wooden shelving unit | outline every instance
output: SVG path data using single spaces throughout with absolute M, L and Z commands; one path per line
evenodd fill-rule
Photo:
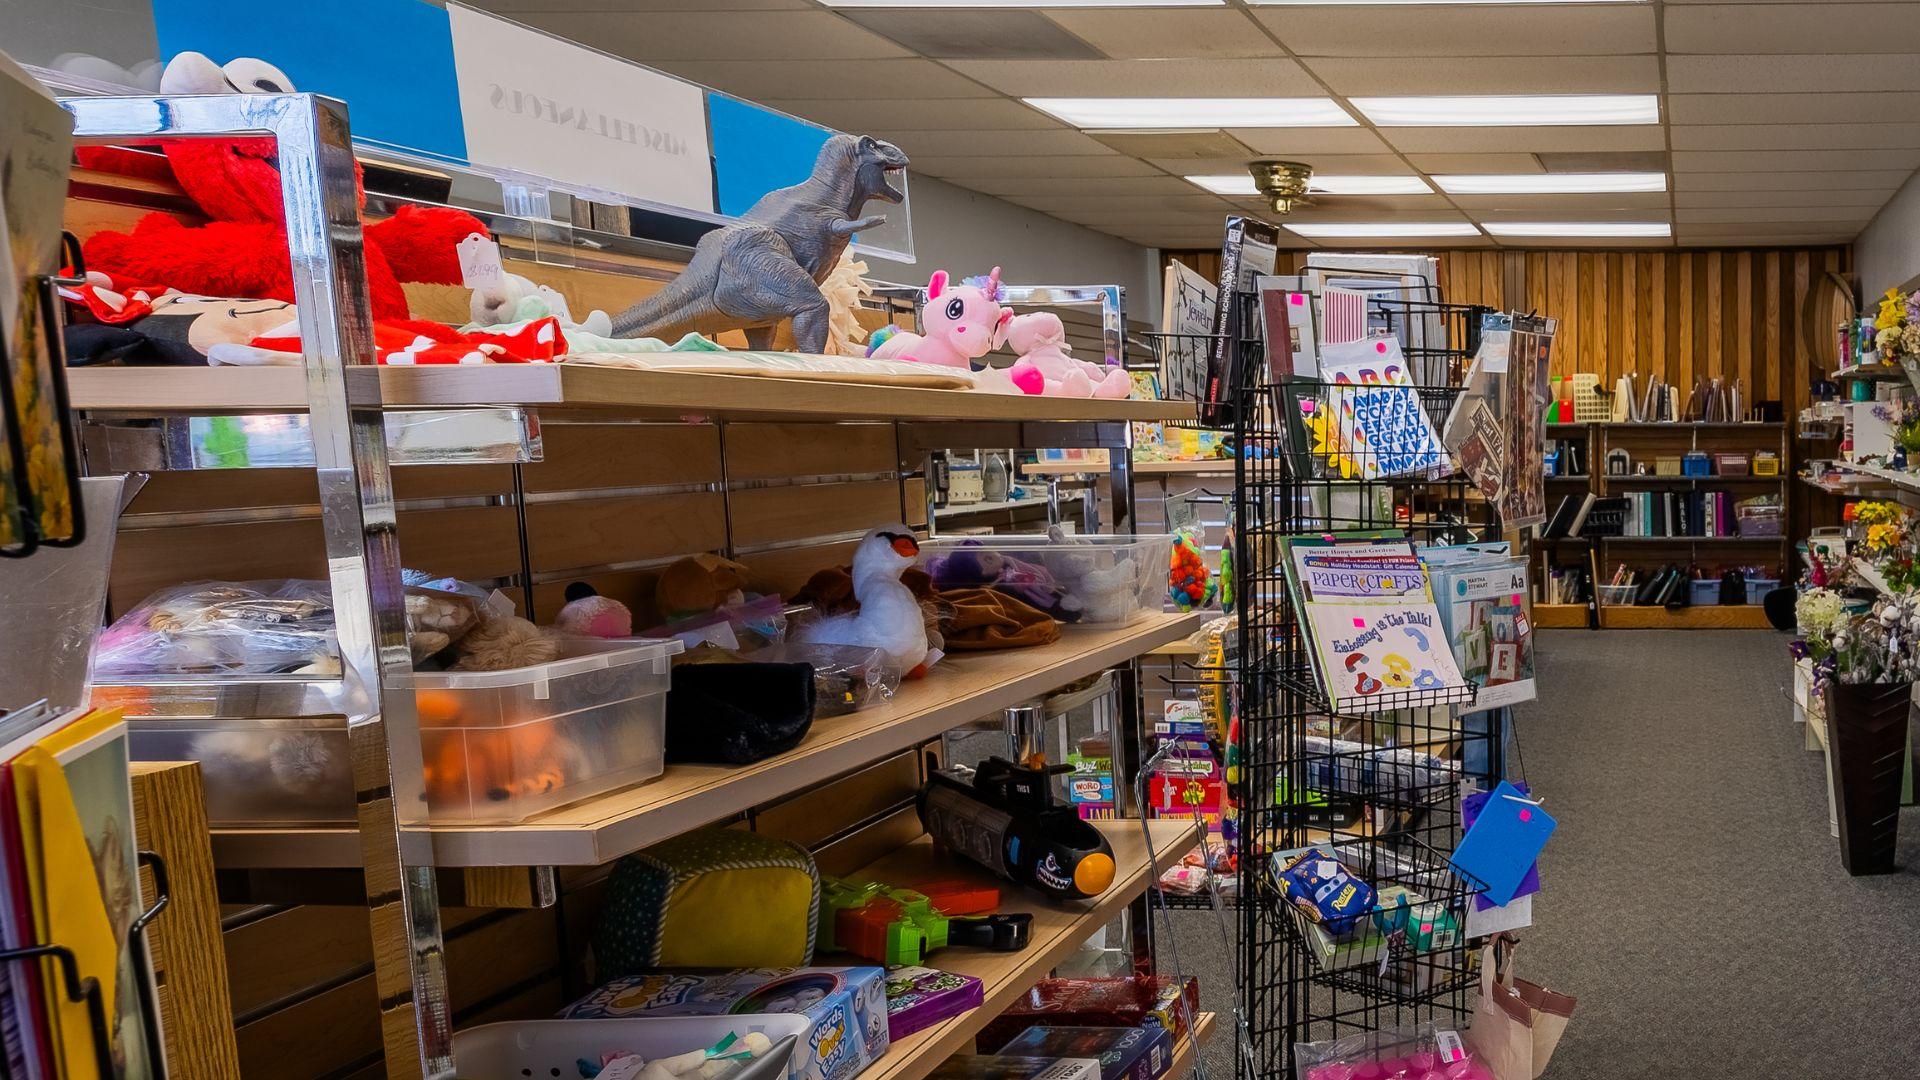
M 1092 901 L 1056 903 L 1040 900 L 1032 892 L 1004 889 L 1005 910 L 1032 913 L 1030 946 L 1016 954 L 958 948 L 938 954 L 934 962 L 941 969 L 980 978 L 984 984 L 982 1006 L 892 1043 L 886 1054 L 861 1074 L 862 1080 L 918 1080 L 952 1054 L 971 1051 L 974 1035 L 1026 990 L 1074 952 L 1095 931 L 1109 922 L 1150 884 L 1146 846 L 1138 820 L 1096 822 L 1114 848 L 1116 881 L 1105 893 Z M 957 876 L 954 862 L 934 856 L 931 843 L 923 839 L 890 853 L 857 873 L 875 880 L 912 882 Z M 1167 866 L 1198 840 L 1193 822 L 1167 819 L 1148 822 L 1158 865 Z
M 437 867 L 599 865 L 692 828 L 804 790 L 915 746 L 948 730 L 1185 637 L 1199 627 L 1205 614 L 1155 614 L 1122 628 L 1064 628 L 1057 644 L 1035 648 L 948 656 L 926 679 L 903 686 L 889 705 L 816 720 L 804 742 L 792 751 L 743 767 L 673 765 L 657 780 L 563 807 L 518 824 L 433 826 L 429 829 Z M 223 868 L 296 868 L 358 865 L 358 839 L 353 828 L 224 828 L 214 831 L 215 858 Z
M 1164 1080 L 1182 1080 L 1192 1073 L 1197 1056 L 1211 1036 L 1216 1022 L 1216 1014 L 1209 1012 L 1201 1012 L 1194 1018 L 1193 1031 L 1189 1037 L 1179 1040 Z
M 1778 422 L 1677 422 L 1655 423 L 1548 424 L 1548 438 L 1561 441 L 1585 439 L 1590 472 L 1579 476 L 1549 477 L 1549 512 L 1561 498 L 1580 494 L 1580 484 L 1599 497 L 1642 491 L 1731 490 L 1742 496 L 1779 493 L 1785 515 L 1793 487 L 1786 425 Z M 1596 576 L 1603 578 L 1619 563 L 1747 564 L 1758 561 L 1786 566 L 1792 538 L 1785 529 L 1780 537 L 1726 536 L 1633 536 L 1561 537 L 1534 541 L 1536 585 L 1545 578 L 1548 567 L 1566 565 L 1569 556 L 1596 568 Z M 1606 475 L 1608 450 L 1627 448 L 1636 467 L 1656 456 L 1677 456 L 1689 450 L 1733 452 L 1772 450 L 1780 456 L 1781 476 Z M 1602 628 L 1763 628 L 1769 625 L 1758 605 L 1701 606 L 1670 612 L 1663 608 L 1606 607 L 1600 612 Z M 1539 626 L 1587 626 L 1585 605 L 1535 605 L 1535 616 Z

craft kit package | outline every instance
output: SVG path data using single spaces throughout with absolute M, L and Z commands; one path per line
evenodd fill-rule
M 807 1060 L 799 1080 L 849 1080 L 882 1056 L 890 1045 L 884 972 L 879 967 L 790 967 L 707 972 L 669 971 L 613 980 L 562 1011 L 560 1019 L 600 1019 L 645 1016 L 731 1016 L 741 1014 L 790 1013 L 806 1017 L 811 1023 L 799 1046 Z
M 1318 1042 L 1295 1044 L 1296 1080 L 1494 1080 L 1497 1076 L 1478 1060 L 1459 1032 L 1424 1023 L 1410 1028 L 1367 1031 Z
M 1048 978 L 1036 983 L 979 1031 L 975 1046 L 983 1052 L 995 1050 L 1034 1024 L 1069 1026 L 1134 1027 L 1156 1022 L 1178 1038 L 1185 1030 L 1189 1018 L 1199 1016 L 1199 982 L 1191 977 L 1183 982 L 1167 975 L 1095 978 Z
M 1172 535 L 1068 535 L 1057 530 L 1043 535 L 1003 535 L 927 541 L 921 545 L 923 565 L 939 588 L 987 588 L 1008 594 L 1064 622 L 1091 625 L 1122 625 L 1164 608 Z
M 598 1065 L 634 1055 L 648 1061 L 674 1058 L 715 1047 L 724 1051 L 712 1057 L 726 1059 L 715 1080 L 802 1080 L 805 1062 L 804 1041 L 811 1025 L 804 1016 L 785 1014 L 752 1014 L 706 1017 L 642 1017 L 622 1019 L 509 1021 L 468 1027 L 454 1034 L 452 1046 L 456 1074 L 464 1080 L 523 1080 L 527 1077 L 582 1076 L 581 1064 Z M 758 1068 L 773 1046 L 790 1037 L 797 1041 L 784 1067 Z M 748 1045 L 758 1047 L 761 1037 L 770 1045 L 742 1061 L 737 1048 Z M 716 1064 L 712 1060 L 692 1073 L 705 1080 L 701 1069 Z
M 1101 1080 L 1157 1080 L 1171 1064 L 1172 1040 L 1169 1032 L 1157 1025 L 1137 1027 L 1080 1027 L 1032 1026 L 1018 1035 L 999 1051 L 1005 1055 L 1073 1058 L 1093 1058 L 1100 1063 Z
M 977 1007 L 983 1003 L 984 985 L 980 978 L 919 966 L 898 966 L 887 968 L 886 983 L 889 1037 L 896 1040 Z
M 803 848 L 787 841 L 737 829 L 708 828 L 688 832 L 621 859 L 610 873 L 594 942 L 595 959 L 602 977 L 621 977 L 654 968 L 764 968 L 802 965 L 813 959 L 822 886 L 813 859 Z

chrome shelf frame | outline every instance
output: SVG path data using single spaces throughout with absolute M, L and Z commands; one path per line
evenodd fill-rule
M 348 725 L 387 1074 L 434 1080 L 453 1077 L 451 1009 L 435 872 L 423 814 L 426 805 L 416 710 L 412 691 L 389 686 L 386 677 L 411 672 L 386 421 L 377 379 L 349 379 L 349 368 L 374 365 L 373 330 L 347 106 L 315 94 L 65 98 L 80 143 L 134 143 L 191 138 L 271 137 L 276 140 L 308 403 L 308 428 L 318 489 L 342 672 L 339 678 L 301 688 L 333 701 Z

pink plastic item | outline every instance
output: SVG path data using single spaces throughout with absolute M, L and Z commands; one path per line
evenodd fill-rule
M 870 358 L 911 361 L 968 370 L 971 360 L 982 357 L 1004 343 L 1013 312 L 998 303 L 1000 267 L 995 266 L 982 286 L 967 284 L 952 285 L 945 270 L 934 272 L 927 288 L 927 301 L 920 315 L 925 334 L 899 330 L 878 341 L 868 352 Z

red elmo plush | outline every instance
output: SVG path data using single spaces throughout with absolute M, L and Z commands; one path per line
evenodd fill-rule
M 210 220 L 205 226 L 185 226 L 165 214 L 148 215 L 129 233 L 101 232 L 84 245 L 89 268 L 123 279 L 155 283 L 201 295 L 294 300 L 275 142 L 271 139 L 253 138 L 222 141 L 186 140 L 163 145 L 172 176 Z M 365 262 L 374 318 L 403 319 L 409 315 L 401 281 L 460 284 L 457 243 L 470 234 L 489 235 L 485 225 L 471 214 L 453 208 L 402 206 L 394 217 L 365 226 Z M 237 60 L 223 68 L 199 53 L 183 52 L 170 61 L 161 80 L 162 94 L 259 93 L 292 92 L 291 82 L 273 66 L 254 59 Z M 79 152 L 82 166 L 145 175 L 158 172 L 158 162 L 149 156 L 98 148 Z

